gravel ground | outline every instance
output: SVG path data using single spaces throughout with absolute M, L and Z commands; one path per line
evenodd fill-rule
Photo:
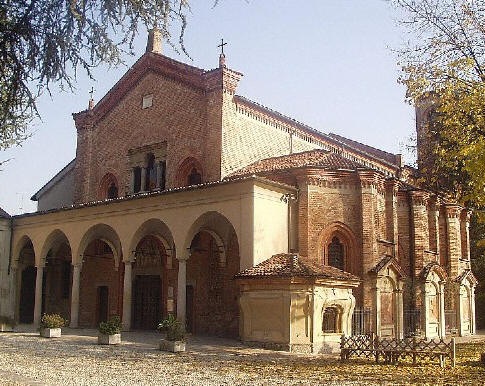
M 122 333 L 123 343 L 117 346 L 97 346 L 96 331 L 63 329 L 62 338 L 43 339 L 35 332 L 0 333 L 0 384 L 5 385 L 244 385 L 296 384 L 301 385 L 320 383 L 316 379 L 311 382 L 307 379 L 294 379 L 283 374 L 273 374 L 269 371 L 261 371 L 260 366 L 252 372 L 250 363 L 261 364 L 265 367 L 288 361 L 308 360 L 312 356 L 291 354 L 260 349 L 250 349 L 233 340 L 193 337 L 189 338 L 186 353 L 175 354 L 158 351 L 157 345 L 161 335 L 155 333 Z
M 242 345 L 238 341 L 213 338 L 189 337 L 186 353 L 174 354 L 159 351 L 157 347 L 160 335 L 156 333 L 126 333 L 122 334 L 123 344 L 116 346 L 97 346 L 96 330 L 64 330 L 61 338 L 47 339 L 39 337 L 38 333 L 31 331 L 0 334 L 0 385 L 185 385 L 314 385 L 318 384 L 335 385 L 390 385 L 394 383 L 373 380 L 371 373 L 367 379 L 353 377 L 346 374 L 343 378 L 319 369 L 323 363 L 339 366 L 336 356 L 307 355 L 248 348 Z

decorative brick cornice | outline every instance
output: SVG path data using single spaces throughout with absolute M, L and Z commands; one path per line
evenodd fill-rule
M 410 191 L 409 194 L 411 198 L 413 207 L 414 206 L 427 206 L 429 198 L 429 193 L 428 193 L 424 191 L 417 190 L 413 191 Z
M 140 80 L 150 72 L 162 75 L 166 78 L 186 85 L 203 94 L 218 89 L 223 89 L 234 94 L 238 83 L 242 76 L 242 74 L 226 68 L 219 68 L 207 71 L 177 61 L 153 52 L 147 52 L 139 59 L 92 109 L 73 114 L 78 130 L 86 127 L 85 120 L 90 117 L 94 125 L 115 107 L 114 106 L 131 90 L 137 85 Z
M 449 218 L 460 218 L 460 215 L 463 208 L 460 206 L 456 204 L 446 204 L 444 205 L 446 216 Z

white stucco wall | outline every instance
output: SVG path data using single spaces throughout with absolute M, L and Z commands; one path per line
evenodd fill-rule
M 0 316 L 13 317 L 13 305 L 12 300 L 13 296 L 11 292 L 13 288 L 13 275 L 9 275 L 8 271 L 10 248 L 11 233 L 10 224 L 10 219 L 0 218 Z
M 37 207 L 38 211 L 43 211 L 51 209 L 64 207 L 72 205 L 73 201 L 74 181 L 74 175 L 73 170 L 68 171 L 65 176 L 54 184 L 44 193 L 39 197 Z

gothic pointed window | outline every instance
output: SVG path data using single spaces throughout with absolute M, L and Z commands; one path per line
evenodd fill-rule
M 344 246 L 340 241 L 338 237 L 333 237 L 331 242 L 328 246 L 328 264 L 341 270 L 344 270 Z
M 197 170 L 196 168 L 192 168 L 190 175 L 188 177 L 188 185 L 196 185 L 201 183 L 201 175 Z
M 115 183 L 113 182 L 112 182 L 108 189 L 107 196 L 108 199 L 113 199 L 118 197 L 118 189 Z

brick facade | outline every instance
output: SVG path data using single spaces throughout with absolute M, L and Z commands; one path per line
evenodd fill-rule
M 133 194 L 141 200 L 154 200 L 152 207 L 162 211 L 152 221 L 163 217 L 162 202 L 139 194 L 152 189 L 158 194 L 184 192 L 188 185 L 197 185 L 202 196 L 212 184 L 221 184 L 258 175 L 271 185 L 271 213 L 286 226 L 274 227 L 286 232 L 287 249 L 278 253 L 295 252 L 317 265 L 337 267 L 361 279 L 360 287 L 353 289 L 357 307 L 373 311 L 373 331 L 389 331 L 393 334 L 403 334 L 403 309 L 420 309 L 426 312 L 428 305 L 441 295 L 443 282 L 450 283 L 469 269 L 468 213 L 450 199 L 424 189 L 406 177 L 410 172 L 401 165 L 400 156 L 384 152 L 336 135 L 326 135 L 236 94 L 242 74 L 227 68 L 222 61 L 219 68 L 206 71 L 177 62 L 154 52 L 146 52 L 97 105 L 74 115 L 77 130 L 78 144 L 74 170 L 74 203 L 81 204 L 106 198 L 105 191 L 116 184 L 118 201 L 127 203 L 127 213 Z M 172 312 L 191 321 L 191 328 L 196 333 L 236 337 L 239 327 L 238 285 L 232 279 L 241 268 L 241 261 L 263 260 L 272 256 L 248 256 L 254 251 L 268 249 L 255 246 L 263 236 L 258 231 L 257 213 L 235 208 L 237 224 L 221 220 L 223 201 L 216 197 L 209 201 L 217 208 L 205 213 L 207 202 L 199 208 L 196 189 L 189 204 L 200 217 L 184 230 L 186 236 L 172 236 L 172 229 L 153 229 L 145 234 L 163 239 L 164 246 L 159 248 L 167 259 L 155 273 L 162 283 L 160 317 Z M 135 283 L 136 277 L 150 274 L 137 267 L 135 244 L 128 249 L 113 251 L 111 258 L 87 257 L 82 265 L 80 280 L 79 326 L 93 326 L 95 322 L 98 286 L 107 286 L 109 294 L 109 314 L 131 315 L 131 282 Z M 267 237 L 269 230 L 264 228 L 265 244 L 286 245 L 280 234 Z M 136 232 L 124 223 L 119 229 L 121 237 Z M 259 195 L 255 187 L 250 194 L 241 197 L 238 205 Z M 381 319 L 381 306 L 387 310 Z M 102 241 L 103 234 L 95 234 Z

